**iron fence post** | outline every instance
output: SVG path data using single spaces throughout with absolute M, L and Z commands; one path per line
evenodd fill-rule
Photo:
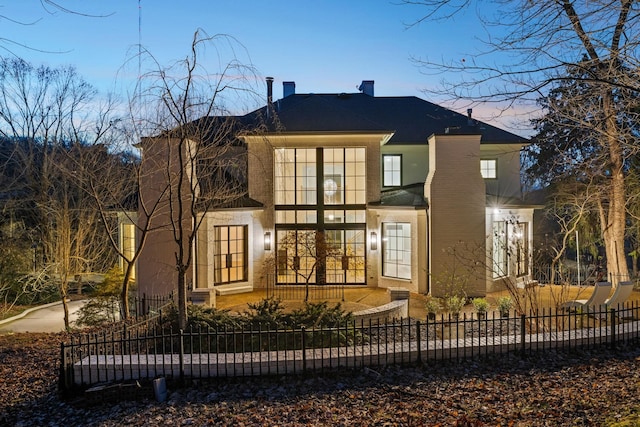
M 301 326 L 301 332 L 302 336 L 301 337 L 302 357 L 302 368 L 303 372 L 306 372 L 307 368 L 306 353 L 306 330 L 305 326 Z
M 520 335 L 521 333 L 521 351 L 523 356 L 524 356 L 526 349 L 525 351 L 526 337 L 525 335 L 526 331 L 526 316 L 523 314 L 521 314 Z
M 417 353 L 417 358 L 416 360 L 419 365 L 422 361 L 421 356 L 421 329 L 421 324 L 420 320 L 416 320 L 416 333 Z
M 184 380 L 184 333 L 183 329 L 179 329 L 179 369 L 180 381 Z
M 73 369 L 67 366 L 67 362 L 65 356 L 65 344 L 61 342 L 60 353 L 60 366 L 58 386 L 60 391 L 65 392 L 69 391 L 70 387 L 70 384 L 73 384 Z
M 610 315 L 611 332 L 610 337 L 611 335 L 611 348 L 615 350 L 616 344 L 616 321 L 615 323 L 616 317 L 616 312 L 615 308 L 611 308 L 610 310 L 611 316 Z

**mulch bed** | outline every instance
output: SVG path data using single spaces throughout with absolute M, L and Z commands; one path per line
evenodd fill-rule
M 576 353 L 548 353 L 528 358 L 513 355 L 490 361 L 467 361 L 457 364 L 417 367 L 393 367 L 311 376 L 229 379 L 207 382 L 195 382 L 183 387 L 170 383 L 167 401 L 161 403 L 156 401 L 148 384 L 141 384 L 136 393 L 131 386 L 118 386 L 108 389 L 101 398 L 86 393 L 69 397 L 60 396 L 57 391 L 58 361 L 61 341 L 68 339 L 66 334 L 30 334 L 0 335 L 0 426 L 179 426 L 183 425 L 260 426 L 264 425 L 295 426 L 314 425 L 323 426 L 573 426 L 640 425 L 640 346 Z

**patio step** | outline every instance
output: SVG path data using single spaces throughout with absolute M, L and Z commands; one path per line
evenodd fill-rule
M 215 287 L 216 295 L 229 295 L 243 293 L 253 292 L 253 286 L 250 284 L 229 284 L 227 285 L 221 285 Z

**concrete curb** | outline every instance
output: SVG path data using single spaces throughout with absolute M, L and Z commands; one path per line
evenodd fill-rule
M 15 316 L 6 319 L 0 320 L 0 325 L 3 325 L 20 319 L 32 312 L 42 309 L 57 305 L 63 303 L 60 301 L 56 301 L 58 302 L 55 302 L 39 306 L 30 308 Z M 67 300 L 68 303 L 71 300 Z

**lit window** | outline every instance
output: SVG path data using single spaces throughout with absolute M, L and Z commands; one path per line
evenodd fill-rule
M 392 186 L 402 186 L 401 177 L 401 171 L 402 155 L 383 155 L 383 186 L 387 187 Z
M 216 284 L 230 283 L 247 280 L 247 265 L 246 261 L 248 256 L 247 229 L 246 225 L 238 226 L 214 226 L 214 279 Z
M 366 251 L 365 238 L 366 216 L 366 147 L 316 147 L 312 148 L 278 148 L 274 150 L 275 249 L 277 270 L 276 278 L 277 284 L 310 284 L 343 283 L 366 284 Z
M 528 275 L 529 273 L 529 252 L 528 248 L 529 244 L 528 235 L 528 223 L 519 222 L 513 226 L 513 243 L 515 247 L 516 263 L 516 274 L 518 277 Z
M 480 160 L 480 165 L 482 177 L 486 179 L 493 179 L 497 178 L 497 160 L 493 159 L 489 159 L 487 160 Z
M 411 225 L 408 223 L 382 223 L 382 241 L 383 259 L 382 274 L 385 276 L 403 279 L 411 279 Z
M 507 240 L 506 223 L 503 221 L 494 221 L 492 225 L 493 237 L 492 241 L 493 241 L 492 255 L 493 261 L 493 278 L 498 278 L 506 276 L 508 274 L 507 265 Z

